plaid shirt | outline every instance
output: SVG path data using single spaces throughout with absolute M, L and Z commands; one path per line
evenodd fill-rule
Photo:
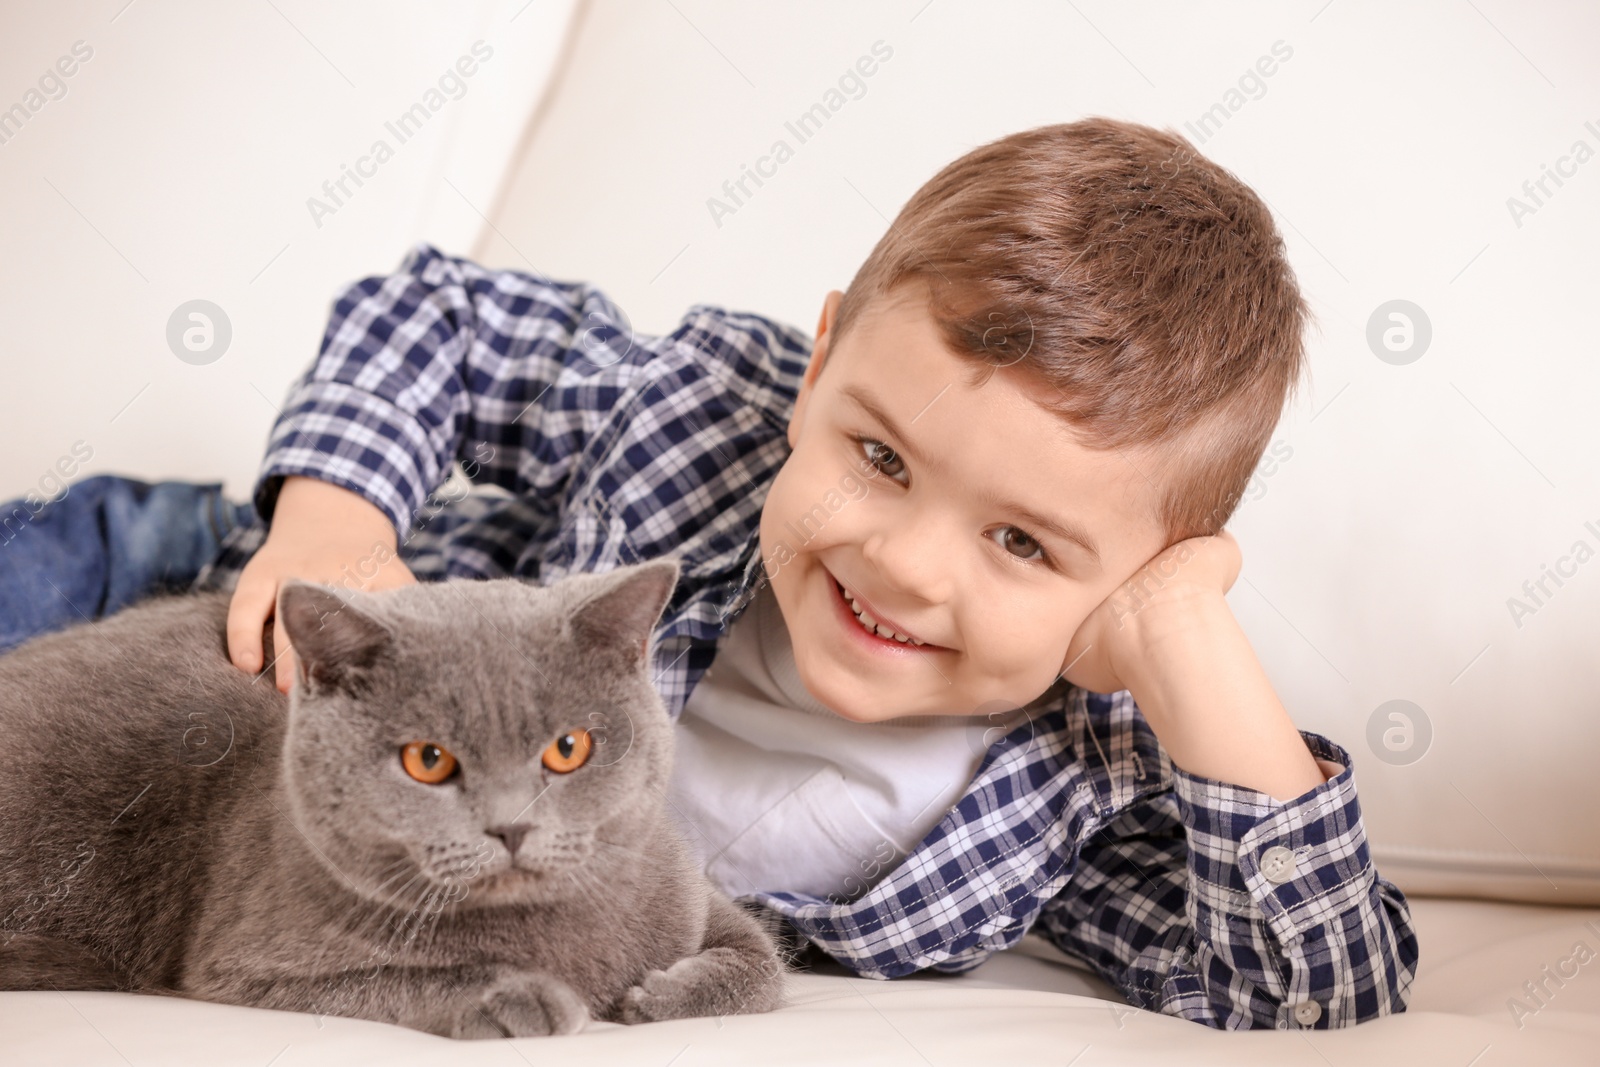
M 659 690 L 674 720 L 715 655 L 718 638 L 765 578 L 757 533 L 766 490 L 790 452 L 784 432 L 812 344 L 807 334 L 761 317 L 695 304 L 669 335 L 636 336 L 617 307 L 595 287 L 484 268 L 421 244 L 393 275 L 359 280 L 337 299 L 317 360 L 290 389 L 252 495 L 258 519 L 233 529 L 195 587 L 227 589 L 263 538 L 283 475 L 309 475 L 353 490 L 385 511 L 399 530 L 400 554 L 420 580 L 525 576 L 542 582 L 672 554 L 683 575 L 657 629 L 652 659 Z M 1219 1028 L 1342 1028 L 1405 1008 L 1419 953 L 1406 898 L 1373 869 L 1347 750 L 1304 730 L 1309 751 L 1346 769 L 1293 801 L 1190 774 L 1172 764 L 1128 692 L 1091 694 L 1058 679 L 1014 730 L 994 742 L 962 797 L 907 858 L 854 900 L 762 891 L 738 899 L 782 915 L 793 945 L 811 943 L 860 975 L 888 980 L 924 969 L 963 973 L 1035 928 L 1063 951 L 1083 960 L 1137 1006 Z M 474 483 L 471 493 L 437 495 L 458 459 Z

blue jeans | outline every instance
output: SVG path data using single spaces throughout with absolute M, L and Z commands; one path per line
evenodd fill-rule
M 151 483 L 117 475 L 99 475 L 71 484 L 64 496 L 42 505 L 19 498 L 0 505 L 0 653 L 36 635 L 107 616 L 155 592 L 186 589 L 216 552 L 221 538 L 234 526 L 253 519 L 253 506 L 226 500 L 220 483 L 205 484 L 174 481 Z

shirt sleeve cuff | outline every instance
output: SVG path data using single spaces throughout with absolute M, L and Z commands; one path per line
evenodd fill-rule
M 263 522 L 270 523 L 284 478 L 291 475 L 311 477 L 355 492 L 385 513 L 402 539 L 428 495 L 449 475 L 434 462 L 436 447 L 413 416 L 377 395 L 337 382 L 310 381 L 301 385 L 275 427 L 251 497 L 256 512 Z
M 1283 802 L 1261 791 L 1191 774 L 1174 764 L 1174 790 L 1189 839 L 1193 889 L 1199 903 L 1231 919 L 1263 917 L 1282 944 L 1295 944 L 1304 932 L 1368 901 L 1375 878 L 1348 753 L 1340 746 L 1315 733 L 1301 730 L 1300 734 L 1325 774 L 1337 770 L 1322 784 L 1291 800 Z

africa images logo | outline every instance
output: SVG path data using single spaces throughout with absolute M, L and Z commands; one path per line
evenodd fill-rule
M 395 157 L 398 148 L 416 136 L 430 119 L 451 101 L 463 98 L 468 90 L 468 80 L 494 55 L 493 48 L 480 39 L 470 46 L 471 55 L 462 55 L 422 95 L 420 99 L 393 119 L 384 123 L 384 128 L 395 141 L 394 146 L 384 137 L 375 138 L 367 153 L 357 158 L 353 166 L 341 163 L 340 175 L 322 183 L 323 197 L 313 196 L 307 198 L 306 205 L 316 229 L 323 227 L 323 217 L 336 214 L 368 180 L 377 176 L 379 167 Z
M 818 101 L 792 121 L 785 121 L 784 130 L 795 140 L 792 146 L 787 138 L 777 137 L 767 152 L 756 159 L 754 165 L 742 164 L 739 177 L 724 181 L 721 188 L 722 196 L 707 197 L 706 206 L 716 227 L 721 229 L 724 217 L 736 214 L 753 197 L 750 182 L 758 189 L 778 174 L 778 168 L 796 155 L 796 146 L 803 145 L 817 135 L 833 115 L 837 113 L 851 100 L 861 100 L 869 90 L 867 80 L 894 55 L 893 48 L 880 39 L 871 44 L 870 55 L 863 55 L 837 79 L 836 87 L 829 87 Z

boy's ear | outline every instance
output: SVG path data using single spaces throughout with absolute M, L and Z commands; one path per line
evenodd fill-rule
M 392 634 L 379 622 L 355 607 L 328 587 L 292 578 L 280 587 L 276 618 L 296 656 L 300 683 L 313 690 L 327 685 L 357 692 L 364 674 L 393 640 Z
M 788 424 L 787 435 L 791 449 L 797 444 L 798 429 L 802 422 L 805 407 L 828 354 L 833 334 L 833 326 L 843 294 L 840 290 L 832 290 L 827 294 L 820 314 L 811 356 L 804 374 L 795 407 Z
M 831 333 L 832 325 L 843 295 L 842 291 L 835 289 L 826 294 L 815 333 L 819 340 Z

